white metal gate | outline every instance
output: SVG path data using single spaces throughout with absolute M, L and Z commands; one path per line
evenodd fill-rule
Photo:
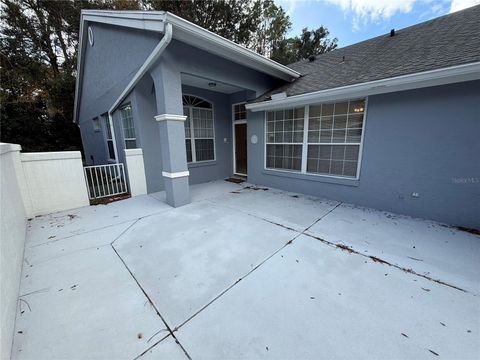
M 123 194 L 128 192 L 128 188 L 125 174 L 124 163 L 117 163 L 115 164 L 88 166 L 84 167 L 84 173 L 90 199 L 95 199 L 117 195 Z

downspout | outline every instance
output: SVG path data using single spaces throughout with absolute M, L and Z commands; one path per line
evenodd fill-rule
M 130 92 L 137 84 L 155 62 L 161 55 L 165 49 L 171 41 L 172 37 L 172 26 L 169 22 L 165 22 L 165 33 L 163 37 L 158 44 L 151 53 L 126 87 L 108 111 L 108 116 L 111 130 L 115 156 L 116 162 L 117 164 L 119 160 L 117 149 L 115 133 L 114 131 L 112 114 Z

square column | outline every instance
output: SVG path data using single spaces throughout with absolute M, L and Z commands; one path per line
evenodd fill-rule
M 163 168 L 162 175 L 163 175 L 166 194 L 166 200 L 168 204 L 174 207 L 182 206 L 190 202 L 189 189 L 189 180 L 188 182 L 189 173 L 186 161 L 185 138 L 184 122 L 187 116 L 170 114 L 161 114 L 154 117 L 159 122 L 160 142 L 162 157 Z
M 162 174 L 164 182 L 166 194 L 166 200 L 168 204 L 174 207 L 178 207 L 190 203 L 189 186 L 189 174 L 186 155 L 184 122 L 186 118 L 183 113 L 181 82 L 181 75 L 176 63 L 169 55 L 167 49 L 158 63 L 150 71 L 155 87 L 156 102 L 158 115 L 154 117 L 158 123 L 162 161 Z

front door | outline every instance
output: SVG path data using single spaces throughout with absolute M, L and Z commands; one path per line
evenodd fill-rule
M 247 123 L 234 123 L 235 143 L 235 168 L 234 170 L 235 174 L 243 175 L 247 175 Z

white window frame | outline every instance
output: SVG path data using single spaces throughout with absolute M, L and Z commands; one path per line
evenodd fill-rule
M 136 129 L 135 128 L 135 123 L 133 115 L 133 107 L 131 103 L 128 103 L 120 107 L 119 111 L 121 123 L 122 131 L 122 135 L 124 143 L 124 149 L 127 149 L 127 141 L 131 141 L 134 140 L 135 142 L 135 148 L 138 148 L 137 133 Z M 125 137 L 125 131 L 122 111 L 129 106 L 130 106 L 131 116 L 132 120 L 133 130 L 135 134 L 135 138 L 129 138 Z
M 270 168 L 267 167 L 267 121 L 269 111 L 284 110 L 297 108 L 300 106 L 294 106 L 282 109 L 273 109 L 264 111 L 264 170 L 267 171 L 286 173 L 311 177 L 347 180 L 360 180 L 360 175 L 362 158 L 365 132 L 368 108 L 368 97 L 361 97 L 359 98 L 353 98 L 324 102 L 325 103 L 351 101 L 365 99 L 365 108 L 363 114 L 362 132 L 360 142 L 360 144 L 356 143 L 338 143 L 338 145 L 359 145 L 359 151 L 356 175 L 355 177 L 312 173 L 307 171 L 308 139 L 309 111 L 310 105 L 318 105 L 323 103 L 313 103 L 304 106 L 304 132 L 302 148 L 302 163 L 300 171 Z M 309 143 L 312 145 L 332 145 L 332 143 Z M 281 143 L 287 145 L 298 145 L 298 143 Z M 268 145 L 272 145 L 272 143 L 268 143 Z
M 248 103 L 245 101 L 241 101 L 243 102 L 232 103 L 232 108 L 231 106 L 232 112 L 232 143 L 233 165 L 233 174 L 237 175 L 246 176 L 248 175 L 246 174 L 245 174 L 237 172 L 236 165 L 236 146 L 235 129 L 235 125 L 240 124 L 247 124 L 247 119 L 246 115 L 247 111 L 245 108 L 245 119 L 237 120 L 235 120 L 235 106 L 238 105 L 244 104 Z M 248 143 L 248 138 L 247 140 L 247 145 Z M 248 129 L 248 124 L 247 127 Z
M 182 94 L 182 99 L 184 95 L 185 96 L 190 96 L 195 97 L 211 104 L 211 109 L 186 105 L 182 104 L 182 108 L 188 108 L 189 115 L 187 121 L 189 121 L 190 127 L 190 134 L 192 157 L 192 161 L 190 162 L 187 161 L 187 164 L 198 164 L 212 162 L 216 161 L 216 142 L 215 119 L 215 112 L 214 103 L 211 101 L 202 97 L 192 94 Z M 214 158 L 209 160 L 205 160 L 197 161 L 196 158 L 195 138 L 193 122 L 193 108 L 203 110 L 211 110 L 212 114 L 213 138 L 198 138 L 199 140 L 204 139 L 213 139 L 213 150 Z
M 114 131 L 112 130 L 113 124 L 113 122 L 110 122 L 110 118 L 106 112 L 99 116 L 103 119 L 102 123 L 104 128 L 104 135 L 105 143 L 106 147 L 107 159 L 110 162 L 116 162 L 116 159 L 110 157 L 110 153 L 108 145 L 108 141 L 111 141 L 114 149 L 114 157 L 116 153 L 115 150 L 115 140 L 113 139 L 114 135 Z M 110 132 L 111 138 L 108 138 L 108 131 L 107 122 L 109 127 L 110 125 Z

